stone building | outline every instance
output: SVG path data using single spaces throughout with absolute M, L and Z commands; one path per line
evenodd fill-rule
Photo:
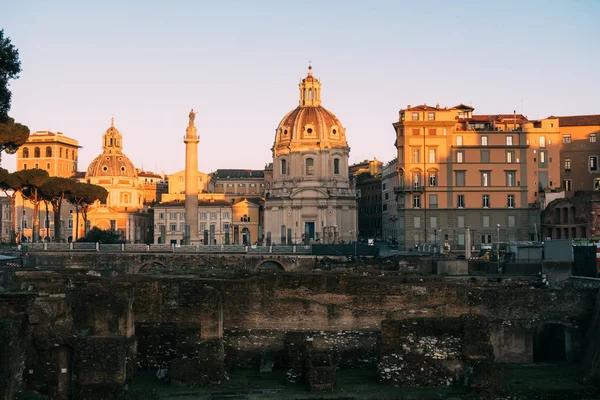
M 166 202 L 184 198 L 185 190 L 185 170 L 184 170 L 168 175 L 167 182 L 168 192 L 162 195 L 162 201 Z M 198 187 L 198 193 L 202 194 L 214 192 L 214 182 L 211 176 L 200 171 L 197 171 Z
M 11 240 L 11 231 L 12 227 L 11 223 L 12 219 L 10 200 L 5 196 L 0 196 L 0 243 L 9 243 Z
M 276 130 L 273 148 L 273 178 L 265 197 L 265 230 L 267 243 L 318 242 L 334 243 L 342 240 L 348 242 L 356 238 L 357 222 L 355 189 L 350 185 L 348 173 L 348 158 L 350 149 L 346 140 L 346 133 L 341 123 L 334 114 L 321 106 L 321 83 L 313 74 L 310 66 L 308 74 L 299 84 L 299 106 L 283 117 Z
M 62 132 L 38 131 L 31 134 L 23 146 L 18 150 L 16 160 L 16 170 L 20 170 L 37 168 L 46 170 L 50 176 L 64 177 L 69 178 L 77 171 L 78 156 L 78 152 L 81 147 L 77 140 L 64 136 Z
M 549 203 L 542 214 L 542 234 L 544 240 L 559 239 L 600 239 L 600 222 L 598 218 L 600 211 L 600 192 L 594 191 L 579 191 L 573 195 L 567 198 L 557 199 Z
M 521 114 L 473 115 L 474 108 L 461 104 L 452 108 L 424 105 L 408 107 L 399 111 L 399 121 L 393 124 L 397 138 L 398 160 L 398 184 L 395 189 L 398 205 L 398 239 L 401 247 L 409 248 L 419 244 L 446 244 L 452 249 L 464 249 L 466 228 L 470 228 L 472 245 L 476 247 L 498 241 L 507 242 L 538 239 L 539 233 L 540 194 L 560 187 L 558 120 L 551 118 L 538 121 L 529 121 Z
M 382 236 L 382 169 L 383 163 L 379 161 L 375 158 L 374 160 L 366 160 L 361 163 L 355 164 L 349 167 L 350 178 L 356 188 L 358 203 L 358 239 L 378 238 Z
M 27 141 L 16 153 L 16 171 L 20 170 L 37 168 L 47 171 L 50 177 L 72 178 L 77 175 L 79 145 L 78 141 L 59 132 L 43 131 L 37 131 L 30 135 Z M 26 242 L 31 240 L 33 235 L 33 205 L 28 201 L 24 201 L 21 196 L 17 196 L 15 213 L 17 236 L 18 241 Z M 40 229 L 40 238 L 44 241 L 54 241 L 54 213 L 50 207 L 47 211 L 43 204 L 39 208 L 38 216 Z M 73 215 L 74 207 L 65 201 L 61 208 L 61 237 L 66 240 L 70 238 L 73 225 Z M 10 240 L 11 221 L 7 221 L 8 231 L 8 240 Z
M 600 190 L 600 144 L 598 140 L 600 136 L 600 114 L 595 115 L 563 116 L 557 118 L 560 125 L 560 131 L 562 136 L 560 153 L 561 171 L 561 181 L 567 197 L 573 196 L 576 191 Z
M 262 210 L 260 198 L 245 198 L 235 202 L 227 201 L 221 193 L 213 195 L 200 195 L 198 202 L 198 235 L 201 245 L 222 245 L 237 244 L 250 245 L 256 243 L 261 232 Z M 185 205 L 183 201 L 183 194 L 179 200 L 160 203 L 153 207 L 154 211 L 154 243 L 184 244 L 185 224 Z
M 265 186 L 265 171 L 261 170 L 233 169 L 219 169 L 210 174 L 214 182 L 214 193 L 224 193 L 227 198 L 239 199 L 247 196 L 254 197 L 260 197 L 264 194 Z
M 159 174 L 149 171 L 141 170 L 137 170 L 138 177 L 143 189 L 143 198 L 144 204 L 150 204 L 161 201 L 162 194 L 167 193 L 168 189 L 168 185 L 167 180 L 164 174 Z
M 397 240 L 398 234 L 397 229 L 398 211 L 397 207 L 396 196 L 394 193 L 394 189 L 398 184 L 398 175 L 397 171 L 398 165 L 396 158 L 385 165 L 382 171 L 381 190 L 382 188 L 382 215 L 381 213 L 382 225 L 383 239 L 388 240 L 392 239 Z
M 88 226 L 85 226 L 81 215 L 75 225 L 74 239 L 83 237 L 88 230 L 95 226 L 104 230 L 110 230 L 120 233 L 122 240 L 132 243 L 142 243 L 150 240 L 150 222 L 144 207 L 144 188 L 138 176 L 137 170 L 131 161 L 123 152 L 123 139 L 121 134 L 114 125 L 114 117 L 111 124 L 102 137 L 102 153 L 91 162 L 87 169 L 84 180 L 86 182 L 104 187 L 109 192 L 105 203 L 98 203 L 87 212 Z

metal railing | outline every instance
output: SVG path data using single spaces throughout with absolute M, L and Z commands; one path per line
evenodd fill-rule
M 21 251 L 30 252 L 107 252 L 172 253 L 235 254 L 312 254 L 311 246 L 298 245 L 288 246 L 256 246 L 234 245 L 185 245 L 163 244 L 110 244 L 83 242 L 75 242 L 73 243 L 31 243 L 23 244 L 19 247 Z

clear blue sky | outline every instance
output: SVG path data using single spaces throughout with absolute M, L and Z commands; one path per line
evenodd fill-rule
M 11 82 L 14 100 L 10 114 L 33 130 L 60 131 L 81 141 L 80 170 L 85 170 L 90 161 L 101 152 L 101 137 L 114 114 L 117 127 L 124 136 L 125 152 L 139 168 L 172 173 L 184 168 L 184 135 L 190 107 L 198 112 L 196 123 L 200 135 L 199 168 L 207 173 L 218 168 L 261 168 L 273 159 L 270 152 L 276 127 L 285 114 L 298 105 L 298 80 L 306 74 L 308 61 L 312 59 L 315 75 L 323 80 L 322 104 L 337 115 L 347 130 L 352 162 L 375 157 L 385 162 L 395 157 L 393 123 L 398 117 L 398 110 L 409 104 L 473 105 L 476 113 L 510 113 L 515 109 L 533 118 L 555 115 L 600 113 L 600 0 L 552 1 L 355 1 L 351 0 L 269 1 L 48 1 L 4 0 L 1 7 L 0 24 L 20 52 L 23 70 L 19 80 Z M 3 156 L 3 167 L 14 170 L 15 158 Z

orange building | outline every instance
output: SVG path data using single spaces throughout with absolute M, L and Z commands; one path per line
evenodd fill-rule
M 398 165 L 398 183 L 394 190 L 398 200 L 397 238 L 401 247 L 409 248 L 421 244 L 445 245 L 451 249 L 463 249 L 468 242 L 476 248 L 502 242 L 525 240 L 538 240 L 539 232 L 540 193 L 560 186 L 558 128 L 557 120 L 529 121 L 521 114 L 473 115 L 474 108 L 461 104 L 452 108 L 422 105 L 399 110 L 399 121 L 393 124 L 397 135 Z M 470 231 L 470 238 L 465 236 Z
M 557 118 L 560 124 L 561 142 L 561 180 L 567 197 L 571 197 L 577 191 L 600 190 L 600 168 L 599 164 L 600 150 L 600 145 L 598 141 L 600 134 L 600 114 L 595 115 L 563 116 Z
M 77 140 L 64 136 L 62 132 L 38 131 L 31 134 L 25 144 L 21 147 L 17 153 L 17 161 L 16 170 L 20 170 L 37 168 L 46 170 L 50 176 L 67 177 L 71 177 L 77 170 L 78 152 L 80 147 Z

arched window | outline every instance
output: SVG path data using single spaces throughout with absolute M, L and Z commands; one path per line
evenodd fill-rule
M 313 99 L 313 93 L 312 89 L 309 89 L 308 92 L 308 97 L 309 101 L 312 101 Z
M 27 147 L 25 147 L 24 149 L 23 147 L 22 157 L 25 158 L 29 158 L 29 151 Z
M 35 158 L 39 158 L 41 156 L 40 153 L 40 149 L 39 147 L 35 147 L 34 152 L 34 156 Z
M 287 161 L 284 159 L 282 159 L 281 162 L 281 173 L 282 175 L 286 175 L 287 173 Z
M 73 149 L 72 152 L 72 160 L 75 160 L 75 153 Z
M 336 159 L 333 160 L 334 162 L 333 170 L 334 174 L 338 175 L 340 170 L 340 160 L 336 158 Z
M 63 158 L 63 151 L 62 147 L 60 148 L 59 149 L 59 157 L 62 158 Z
M 314 173 L 314 160 L 311 158 L 307 158 L 305 161 L 305 171 L 306 175 L 313 175 Z
M 49 145 L 47 148 L 46 146 L 46 153 L 45 151 L 46 155 L 44 155 L 48 158 L 52 157 L 52 149 Z

